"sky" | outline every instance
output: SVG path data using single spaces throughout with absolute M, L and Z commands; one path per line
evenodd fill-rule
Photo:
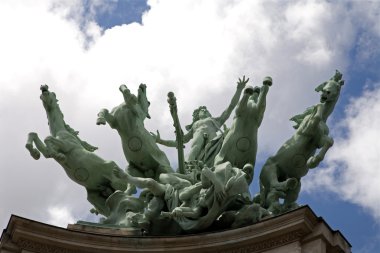
M 92 0 L 1 0 L 0 5 L 0 139 L 3 143 L 0 149 L 0 227 L 5 228 L 11 214 L 63 227 L 78 220 L 96 221 L 98 217 L 89 213 L 90 205 L 87 201 L 84 188 L 71 181 L 60 166 L 52 159 L 33 160 L 25 147 L 28 132 L 36 132 L 42 139 L 49 135 L 46 114 L 39 98 L 41 84 L 47 84 L 56 94 L 67 123 L 79 132 L 82 139 L 100 148 L 95 153 L 107 160 L 114 160 L 121 168 L 126 166 L 119 137 L 109 126 L 96 126 L 96 114 L 103 108 L 111 109 L 123 101 L 118 86 L 125 83 L 135 94 L 140 83 L 147 84 L 147 94 L 151 103 L 150 112 L 152 118 L 145 121 L 145 127 L 150 131 L 160 130 L 162 138 L 174 139 L 174 132 L 166 98 L 168 92 L 173 91 L 177 98 L 180 121 L 184 126 L 191 122 L 193 109 L 205 104 L 213 116 L 219 116 L 227 106 L 236 88 L 236 80 L 244 75 L 250 78 L 250 85 L 260 85 L 265 76 L 273 77 L 273 85 L 268 94 L 264 120 L 259 130 L 258 150 L 254 181 L 250 188 L 253 195 L 258 191 L 258 176 L 263 163 L 295 132 L 289 119 L 319 101 L 319 95 L 313 90 L 316 86 L 332 77 L 336 69 L 342 71 L 345 81 L 338 104 L 328 121 L 331 136 L 336 140 L 322 164 L 303 178 L 299 204 L 308 205 L 334 229 L 340 230 L 353 246 L 353 252 L 380 252 L 380 1 L 296 0 L 292 1 L 240 0 Z M 177 165 L 175 149 L 162 147 L 175 169 Z

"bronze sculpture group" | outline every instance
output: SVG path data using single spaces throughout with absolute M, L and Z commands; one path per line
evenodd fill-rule
M 41 141 L 36 133 L 29 133 L 26 146 L 34 159 L 39 159 L 41 152 L 45 158 L 53 158 L 60 164 L 71 179 L 86 188 L 88 201 L 95 207 L 90 212 L 103 215 L 98 226 L 124 227 L 140 229 L 149 234 L 155 235 L 189 233 L 239 227 L 257 222 L 264 218 L 280 214 L 298 207 L 297 200 L 301 187 L 301 178 L 307 174 L 308 170 L 317 167 L 333 143 L 326 121 L 332 112 L 340 94 L 341 87 L 344 83 L 341 72 L 337 71 L 333 77 L 317 87 L 316 91 L 322 93 L 320 103 L 309 108 L 301 114 L 290 119 L 296 123 L 294 135 L 282 145 L 275 155 L 268 158 L 260 172 L 260 193 L 253 198 L 249 194 L 249 186 L 253 180 L 257 149 L 257 133 L 263 119 L 266 105 L 266 97 L 272 83 L 270 76 L 265 78 L 261 87 L 247 86 L 249 79 L 238 79 L 236 91 L 227 109 L 218 117 L 212 117 L 206 107 L 202 106 L 194 111 L 192 123 L 185 128 L 189 131 L 184 135 L 178 119 L 176 99 L 172 91 L 168 95 L 168 100 L 175 127 L 176 140 L 163 140 L 159 134 L 150 133 L 144 126 L 144 119 L 150 118 L 149 109 L 150 103 L 147 98 L 145 84 L 140 84 L 137 97 L 123 84 L 119 87 L 125 101 L 110 111 L 105 109 L 100 110 L 96 123 L 100 125 L 107 124 L 119 133 L 125 157 L 129 166 L 123 171 L 115 162 L 104 160 L 94 153 L 97 148 L 80 139 L 77 132 L 66 124 L 55 95 L 46 85 L 41 86 L 41 99 L 47 115 L 51 135 Z M 156 143 L 178 148 L 178 168 L 175 173 L 165 154 Z M 183 145 L 191 140 L 191 149 L 185 160 Z M 224 125 L 235 108 L 235 115 L 230 129 Z M 136 195 L 136 187 L 141 190 Z

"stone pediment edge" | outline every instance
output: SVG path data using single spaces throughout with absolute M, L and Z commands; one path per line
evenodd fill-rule
M 167 243 L 176 243 L 178 249 L 184 249 L 196 246 L 198 238 L 205 238 L 205 245 L 200 246 L 203 248 L 216 248 L 226 244 L 225 238 L 232 242 L 236 251 L 238 247 L 242 250 L 237 252 L 256 252 L 253 250 L 260 250 L 266 247 L 276 247 L 281 244 L 286 244 L 304 237 L 311 233 L 316 224 L 321 223 L 328 224 L 321 218 L 316 216 L 309 206 L 303 206 L 303 207 L 279 216 L 271 218 L 255 224 L 242 228 L 217 232 L 192 235 L 162 237 L 114 236 L 101 236 L 103 235 L 73 231 L 63 228 L 45 224 L 17 216 L 12 216 L 6 230 L 5 231 L 13 233 L 12 240 L 22 247 L 37 247 L 46 243 L 55 248 L 57 253 L 68 253 L 73 252 L 66 248 L 72 244 L 90 249 L 93 247 L 99 247 L 104 249 L 110 246 L 120 249 L 125 249 L 132 253 L 137 244 L 147 244 L 147 247 L 141 246 L 148 252 L 156 248 L 163 248 L 166 246 L 161 243 L 156 243 L 163 240 Z M 87 244 L 83 237 L 91 238 L 92 244 Z M 118 245 L 111 245 L 114 240 L 119 241 Z M 38 235 L 35 234 L 35 230 L 42 232 Z M 55 234 L 55 238 L 49 238 L 51 234 Z M 236 252 L 234 251 L 222 251 L 225 252 Z M 326 226 L 333 232 L 329 226 Z

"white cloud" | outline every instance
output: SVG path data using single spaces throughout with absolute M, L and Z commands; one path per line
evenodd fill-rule
M 380 102 L 380 88 L 378 85 L 377 88 L 365 91 L 361 97 L 352 99 L 346 111 L 346 116 L 333 131 L 336 136 L 333 148 L 329 151 L 325 162 L 327 167 L 317 169 L 309 176 L 305 178 L 304 185 L 304 190 L 312 191 L 319 190 L 328 190 L 334 192 L 343 199 L 347 201 L 361 206 L 377 220 L 380 221 L 380 196 L 379 192 L 380 172 Z M 339 137 L 339 132 L 342 133 Z
M 150 9 L 143 17 L 143 24 L 120 25 L 104 31 L 94 21 L 94 13 L 97 7 L 107 8 L 107 1 L 95 1 L 86 15 L 81 1 L 26 1 L 2 0 L 0 4 L 0 29 L 2 36 L 0 43 L 0 138 L 6 147 L 0 154 L 0 203 L 8 203 L 0 207 L 0 223 L 5 224 L 11 212 L 42 221 L 48 221 L 43 212 L 50 206 L 66 207 L 80 219 L 86 215 L 89 208 L 83 187 L 74 184 L 55 161 L 43 159 L 35 161 L 30 157 L 24 147 L 27 132 L 36 131 L 43 138 L 49 134 L 45 113 L 39 99 L 39 85 L 46 83 L 56 92 L 67 122 L 80 133 L 82 138 L 100 148 L 97 153 L 105 159 L 114 160 L 122 167 L 126 165 L 117 133 L 108 127 L 95 126 L 96 113 L 103 107 L 112 108 L 123 101 L 117 86 L 125 82 L 134 92 L 142 81 L 148 85 L 148 96 L 152 104 L 151 109 L 152 120 L 146 121 L 146 128 L 152 131 L 159 128 L 163 137 L 174 138 L 172 122 L 166 101 L 166 93 L 171 90 L 177 95 L 180 118 L 184 125 L 190 122 L 193 109 L 202 104 L 207 105 L 215 116 L 223 111 L 235 90 L 237 78 L 245 74 L 250 77 L 252 85 L 258 85 L 267 74 L 273 76 L 274 84 L 268 96 L 267 110 L 259 138 L 259 159 L 275 151 L 292 132 L 288 118 L 300 112 L 318 100 L 314 87 L 331 76 L 337 67 L 344 72 L 349 60 L 348 53 L 354 45 L 357 28 L 352 19 L 364 16 L 365 12 L 348 12 L 344 6 L 327 1 L 251 1 L 149 0 Z M 165 149 L 174 165 L 176 160 L 175 149 Z
M 54 207 L 48 207 L 48 215 L 49 213 L 48 223 L 57 226 L 66 227 L 68 223 L 69 224 L 74 224 L 76 221 L 71 212 L 68 208 L 64 206 L 62 207 L 56 206 L 52 206 Z
M 380 3 L 377 1 L 368 1 L 364 4 L 358 1 L 354 1 L 352 4 L 352 9 L 350 10 L 352 18 L 352 22 L 355 22 L 359 32 L 358 35 L 356 56 L 358 60 L 359 67 L 372 69 L 372 66 L 363 66 L 359 63 L 371 61 L 375 61 L 379 58 L 380 54 L 380 49 L 378 41 L 380 40 Z M 375 68 L 374 71 L 378 71 Z

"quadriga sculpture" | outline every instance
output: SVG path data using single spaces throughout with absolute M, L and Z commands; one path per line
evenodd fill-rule
M 236 111 L 236 115 L 228 132 L 216 136 L 238 102 L 240 95 L 249 80 L 244 77 L 238 81 L 237 88 L 228 108 L 218 118 L 212 118 L 205 107 L 201 107 L 193 113 L 193 123 L 188 127 L 189 132 L 183 135 L 177 112 L 176 98 L 171 91 L 168 95 L 169 108 L 174 121 L 176 141 L 161 141 L 159 134 L 153 136 L 144 128 L 144 121 L 148 116 L 149 102 L 146 95 L 146 85 L 140 84 L 137 96 L 133 95 L 125 85 L 119 86 L 125 101 L 110 112 L 103 108 L 98 115 L 97 124 L 108 124 L 120 134 L 124 154 L 129 164 L 126 173 L 111 161 L 106 161 L 93 153 L 96 148 L 81 140 L 76 131 L 66 124 L 54 93 L 50 92 L 47 86 L 41 86 L 41 98 L 47 114 L 51 135 L 42 142 L 36 133 L 29 133 L 26 147 L 35 159 L 40 159 L 40 152 L 47 158 L 53 158 L 61 165 L 72 180 L 86 188 L 89 202 L 95 206 L 94 212 L 106 216 L 95 226 L 122 227 L 140 229 L 151 235 L 177 234 L 239 227 L 257 222 L 268 216 L 278 214 L 297 207 L 297 200 L 301 187 L 301 178 L 307 174 L 309 170 L 318 166 L 333 143 L 326 121 L 333 110 L 340 94 L 341 87 L 344 83 L 341 73 L 337 71 L 332 78 L 317 87 L 316 91 L 322 93 L 320 103 L 309 108 L 302 114 L 294 116 L 291 120 L 296 123 L 294 135 L 282 145 L 275 155 L 268 158 L 260 173 L 260 194 L 252 200 L 248 188 L 252 181 L 257 149 L 257 131 L 262 121 L 266 105 L 266 96 L 272 81 L 270 77 L 265 78 L 261 88 L 247 87 Z M 156 142 L 177 147 L 179 168 L 178 172 L 174 173 L 165 154 L 158 147 Z M 188 162 L 183 161 L 183 143 L 193 139 Z M 142 190 L 140 195 L 131 196 L 137 186 Z
M 315 90 L 318 92 L 322 92 L 320 100 L 321 103 L 307 109 L 303 114 L 295 116 L 291 120 L 296 122 L 296 131 L 294 135 L 282 145 L 275 155 L 269 158 L 263 166 L 260 176 L 260 200 L 262 206 L 275 214 L 298 207 L 296 202 L 301 188 L 301 178 L 306 175 L 309 170 L 318 166 L 323 159 L 327 151 L 333 144 L 333 139 L 328 136 L 329 130 L 326 121 L 329 116 L 332 112 L 339 97 L 341 88 L 344 83 L 341 72 L 336 71 L 336 74 L 329 80 L 318 86 Z M 279 198 L 284 199 L 283 204 L 280 204 Z M 320 149 L 318 153 L 315 152 Z
M 110 112 L 106 109 L 102 109 L 98 114 L 97 125 L 103 125 L 107 123 L 111 126 L 110 127 L 116 130 L 120 136 L 124 154 L 129 164 L 127 168 L 128 173 L 134 176 L 138 177 L 158 179 L 160 174 L 173 172 L 165 153 L 160 150 L 155 141 L 155 138 L 145 129 L 144 124 L 145 118 L 150 118 L 148 111 L 148 108 L 150 104 L 146 96 L 146 84 L 140 84 L 138 91 L 138 96 L 133 95 L 125 85 L 121 85 L 119 89 L 123 95 L 124 99 L 123 103 L 116 107 Z M 129 194 L 135 191 L 134 187 L 128 189 Z
M 86 142 L 82 141 L 78 136 L 78 132 L 73 130 L 70 126 L 65 123 L 63 114 L 60 109 L 55 93 L 49 91 L 47 84 L 40 87 L 42 93 L 40 98 L 46 111 L 51 135 L 47 137 L 44 141 L 41 141 L 37 134 L 33 132 L 28 134 L 26 146 L 32 157 L 36 160 L 40 158 L 40 151 L 45 158 L 54 158 L 65 170 L 70 179 L 86 188 L 88 201 L 95 207 L 94 211 L 107 216 L 111 212 L 106 205 L 106 199 L 116 190 L 126 190 L 128 185 L 126 181 L 115 175 L 114 170 L 121 170 L 114 161 L 105 161 L 94 153 L 97 148 L 90 145 Z

